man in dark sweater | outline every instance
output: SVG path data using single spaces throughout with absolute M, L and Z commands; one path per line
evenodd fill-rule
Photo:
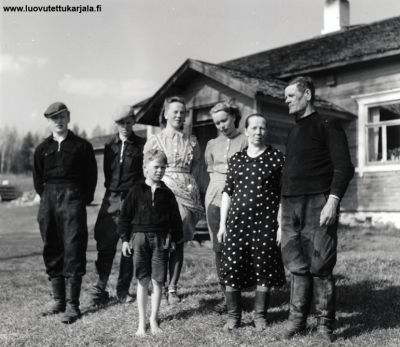
M 93 200 L 97 179 L 97 165 L 93 149 L 91 144 L 68 130 L 68 124 L 70 120 L 70 113 L 66 105 L 60 102 L 55 102 L 48 107 L 44 114 L 47 119 L 52 135 L 45 139 L 35 150 L 33 176 L 35 190 L 41 196 L 38 217 L 41 236 L 43 241 L 43 257 L 47 273 L 52 286 L 54 305 L 41 315 L 50 315 L 64 312 L 61 321 L 67 324 L 72 323 L 80 317 L 79 301 L 82 278 L 86 271 L 86 253 L 88 237 L 86 206 Z
M 144 180 L 142 167 L 143 163 L 143 148 L 145 140 L 134 133 L 132 128 L 135 123 L 135 116 L 132 107 L 127 105 L 120 108 L 114 113 L 113 118 L 118 132 L 109 142 L 105 144 L 103 165 L 105 178 L 105 186 L 106 190 L 94 229 L 94 234 L 98 252 L 95 264 L 98 276 L 96 284 L 91 289 L 91 306 L 95 307 L 108 303 L 109 295 L 106 289 L 116 251 L 119 238 L 117 231 L 118 220 L 123 200 L 134 183 Z M 129 289 L 133 274 L 133 263 L 132 256 L 125 257 L 121 253 L 120 268 L 116 291 L 119 302 L 128 302 L 134 300 L 129 294 Z
M 317 338 L 326 341 L 332 341 L 333 324 L 335 320 L 335 287 L 332 273 L 337 259 L 337 235 L 339 204 L 354 173 L 354 168 L 351 162 L 346 136 L 339 121 L 317 113 L 314 108 L 315 89 L 312 80 L 306 77 L 298 77 L 288 83 L 285 93 L 285 100 L 289 108 L 289 114 L 296 116 L 296 123 L 289 135 L 286 150 L 286 161 L 283 172 L 282 183 L 282 196 L 281 245 L 284 264 L 291 273 L 291 292 L 289 322 L 281 337 L 289 338 L 299 333 L 304 332 L 312 298 L 314 297 L 318 323 Z

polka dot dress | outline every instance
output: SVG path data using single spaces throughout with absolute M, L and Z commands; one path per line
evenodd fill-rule
M 257 285 L 268 287 L 284 285 L 285 277 L 280 250 L 276 243 L 277 217 L 279 206 L 281 173 L 284 162 L 284 155 L 278 150 L 267 145 L 266 151 L 256 157 L 252 158 L 247 155 L 247 148 L 237 153 L 230 159 L 229 164 L 226 183 L 224 191 L 232 198 L 227 221 L 227 232 L 222 252 L 221 272 L 223 284 L 239 289 Z

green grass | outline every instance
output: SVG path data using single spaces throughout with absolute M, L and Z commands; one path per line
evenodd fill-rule
M 18 207 L 0 203 L 0 346 L 266 346 L 319 346 L 313 339 L 312 334 L 290 341 L 274 342 L 271 337 L 282 328 L 287 317 L 289 293 L 288 286 L 273 292 L 269 316 L 270 324 L 266 332 L 256 332 L 252 325 L 252 306 L 253 292 L 244 293 L 244 304 L 243 327 L 233 334 L 223 333 L 221 329 L 225 321 L 225 317 L 214 312 L 212 307 L 223 300 L 216 279 L 212 250 L 205 247 L 186 246 L 185 264 L 182 272 L 180 292 L 184 300 L 176 307 L 162 306 L 160 315 L 163 334 L 155 337 L 149 334 L 144 338 L 135 337 L 137 318 L 136 304 L 121 304 L 111 303 L 107 308 L 94 312 L 84 310 L 88 303 L 88 289 L 95 280 L 94 261 L 96 255 L 92 229 L 98 207 L 89 207 L 90 240 L 88 250 L 87 274 L 84 278 L 81 299 L 81 305 L 84 314 L 82 319 L 69 326 L 61 324 L 58 317 L 39 318 L 39 313 L 50 301 L 50 287 L 45 274 L 41 253 L 41 241 L 36 221 L 37 207 Z M 339 257 L 335 272 L 337 280 L 338 320 L 336 326 L 337 346 L 400 346 L 400 251 L 400 234 L 396 229 L 352 228 L 341 227 L 339 234 Z M 115 287 L 118 258 L 114 264 L 110 285 L 111 294 L 115 295 Z M 315 325 L 315 318 L 309 317 L 309 326 Z

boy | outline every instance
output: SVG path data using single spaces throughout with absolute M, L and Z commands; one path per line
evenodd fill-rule
M 169 248 L 175 244 L 183 242 L 182 222 L 175 197 L 170 189 L 161 181 L 167 165 L 167 159 L 163 151 L 152 149 L 144 154 L 143 167 L 145 183 L 136 183 L 130 190 L 123 204 L 118 226 L 122 241 L 122 251 L 125 257 L 132 253 L 129 243 L 131 238 L 134 257 L 135 276 L 138 280 L 137 291 L 137 299 L 139 315 L 139 323 L 136 335 L 141 336 L 145 334 L 145 324 L 148 293 L 148 286 L 151 278 L 152 285 L 150 327 L 153 334 L 161 332 L 158 323 L 158 313 L 161 299 L 162 285 L 165 279 Z

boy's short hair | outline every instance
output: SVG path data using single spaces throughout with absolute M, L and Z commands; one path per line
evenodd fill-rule
M 167 165 L 168 163 L 167 157 L 164 152 L 158 149 L 150 149 L 144 153 L 143 160 L 143 166 L 147 166 L 148 163 L 155 160 L 159 160 L 163 162 Z

